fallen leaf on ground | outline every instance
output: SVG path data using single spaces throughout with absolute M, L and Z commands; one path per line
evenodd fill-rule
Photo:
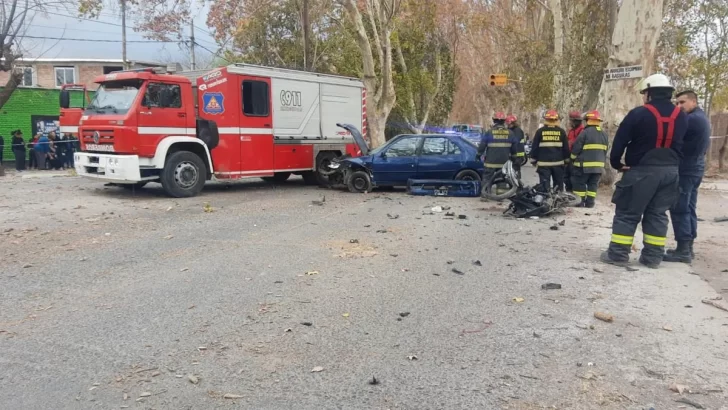
M 223 396 L 224 399 L 239 399 L 244 397 L 241 395 L 236 394 L 232 394 L 228 393 Z
M 521 303 L 525 301 L 525 299 L 521 297 L 514 297 L 512 300 L 517 303 Z
M 149 397 L 153 394 L 150 392 L 142 392 L 139 397 Z
M 189 268 L 184 268 L 180 269 L 180 272 L 184 272 L 189 270 Z
M 199 383 L 199 379 L 195 376 L 191 374 L 190 373 L 187 377 L 189 381 L 193 384 L 197 384 Z
M 319 272 L 315 270 L 311 270 L 313 271 L 307 271 L 305 274 L 310 276 L 319 274 Z
M 346 318 L 347 318 L 351 315 L 348 313 L 343 313 L 342 316 Z
M 172 235 L 168 235 L 163 238 L 167 240 L 174 238 L 174 236 Z
M 203 211 L 207 213 L 210 213 L 214 211 L 213 207 L 208 203 L 205 203 L 203 207 Z
M 673 330 L 671 326 L 667 325 L 664 325 L 662 329 L 666 331 L 671 331 Z
M 320 366 L 316 366 L 318 367 L 314 367 L 311 371 L 312 372 L 320 372 L 324 371 L 324 368 Z
M 613 315 L 601 312 L 594 312 L 594 317 L 598 319 L 606 322 L 610 322 L 610 323 L 614 321 L 614 317 Z

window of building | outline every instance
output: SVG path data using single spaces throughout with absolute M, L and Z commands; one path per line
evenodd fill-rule
M 260 81 L 244 80 L 242 87 L 242 91 L 243 113 L 247 116 L 259 116 L 264 117 L 269 115 L 269 98 L 268 85 L 266 82 Z
M 105 75 L 110 74 L 113 72 L 120 71 L 124 70 L 122 66 L 103 66 L 103 74 Z
M 35 71 L 33 67 L 27 66 L 15 67 L 16 72 L 22 73 L 21 81 L 19 85 L 25 87 L 31 87 L 35 85 L 35 80 L 34 82 L 35 75 Z
M 75 84 L 75 67 L 54 67 L 56 82 L 56 87 L 60 87 L 65 84 Z
M 143 106 L 147 107 L 164 108 L 181 108 L 181 90 L 180 85 L 156 83 L 150 83 L 147 88 L 143 101 Z M 171 93 L 172 97 L 168 103 L 164 105 L 160 98 L 161 92 L 164 89 Z

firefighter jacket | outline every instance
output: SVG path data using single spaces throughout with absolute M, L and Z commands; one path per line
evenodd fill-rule
M 539 167 L 562 166 L 569 160 L 569 149 L 566 131 L 560 127 L 547 125 L 538 129 L 534 135 L 533 146 L 531 152 L 531 156 Z
M 526 140 L 524 132 L 520 127 L 516 126 L 510 129 L 513 133 L 515 138 L 518 142 L 516 149 L 516 157 L 519 163 L 523 164 L 525 161 L 525 146 Z
M 571 152 L 571 160 L 575 168 L 581 168 L 583 173 L 597 173 L 601 174 L 603 172 L 607 156 L 608 142 L 608 138 L 600 126 L 589 125 L 578 136 L 574 142 Z
M 584 124 L 580 124 L 577 128 L 572 128 L 568 133 L 569 148 L 572 149 L 573 145 L 577 138 L 585 128 Z
M 481 141 L 478 148 L 478 158 L 485 152 L 486 156 L 484 162 L 485 168 L 500 168 L 510 159 L 516 157 L 518 142 L 513 132 L 501 124 L 497 124 L 490 130 L 483 134 Z

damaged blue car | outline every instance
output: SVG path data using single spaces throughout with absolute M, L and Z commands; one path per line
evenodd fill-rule
M 477 146 L 457 134 L 409 134 L 399 135 L 377 148 L 370 150 L 358 129 L 351 124 L 336 124 L 351 133 L 360 148 L 362 157 L 341 157 L 332 162 L 329 167 L 342 175 L 343 184 L 352 192 L 368 192 L 377 187 L 406 187 L 409 179 L 446 180 L 462 180 L 481 181 L 484 169 L 483 163 L 477 158 Z

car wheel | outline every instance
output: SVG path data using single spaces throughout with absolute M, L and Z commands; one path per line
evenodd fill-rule
M 456 174 L 455 180 L 466 181 L 481 181 L 481 177 L 476 171 L 468 169 L 460 171 L 457 175 Z
M 274 183 L 282 183 L 288 180 L 292 173 L 288 172 L 277 172 L 279 173 L 275 173 L 272 177 L 262 177 L 261 179 L 267 182 Z
M 349 176 L 347 184 L 349 191 L 353 193 L 363 193 L 371 191 L 371 180 L 368 173 L 364 171 L 355 171 Z
M 160 179 L 164 191 L 170 196 L 178 198 L 191 197 L 197 195 L 202 189 L 205 183 L 206 177 L 206 168 L 202 159 L 197 155 L 188 151 L 179 151 L 170 155 L 167 160 Z

